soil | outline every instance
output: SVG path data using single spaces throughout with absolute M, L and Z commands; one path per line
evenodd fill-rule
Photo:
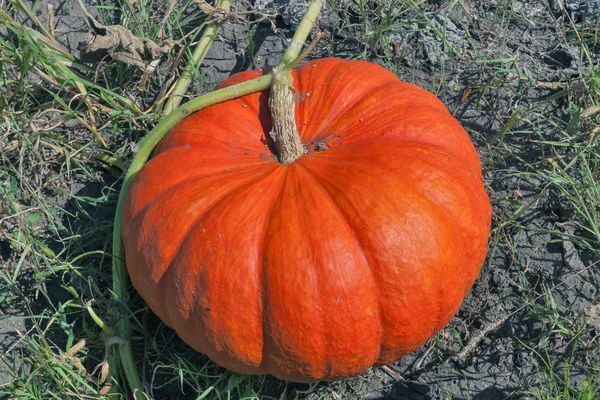
M 493 86 L 494 79 L 507 76 L 498 63 L 484 61 L 510 59 L 511 69 L 516 66 L 534 82 L 564 82 L 582 71 L 578 47 L 567 44 L 561 24 L 570 19 L 573 24 L 594 23 L 600 11 L 600 0 L 517 0 L 510 2 L 495 0 L 473 0 L 464 2 L 468 7 L 449 7 L 449 2 L 431 0 L 423 5 L 432 24 L 445 30 L 445 42 L 434 32 L 412 22 L 410 13 L 389 35 L 389 43 L 365 50 L 363 32 L 355 26 L 343 26 L 340 21 L 357 13 L 342 2 L 329 2 L 319 26 L 327 34 L 310 57 L 366 54 L 368 60 L 389 66 L 385 54 L 393 53 L 393 70 L 404 80 L 412 82 L 436 93 L 471 134 L 484 162 L 484 179 L 494 207 L 494 228 L 517 211 L 516 200 L 526 206 L 517 218 L 520 225 L 497 230 L 490 240 L 489 254 L 480 276 L 456 317 L 445 330 L 416 352 L 386 368 L 374 368 L 363 376 L 342 382 L 350 398 L 375 399 L 501 399 L 524 398 L 523 393 L 540 382 L 539 365 L 544 361 L 535 351 L 545 333 L 555 325 L 536 314 L 536 308 L 524 307 L 524 301 L 533 289 L 540 294 L 543 287 L 552 288 L 555 311 L 570 322 L 587 321 L 578 342 L 577 352 L 571 362 L 571 379 L 576 385 L 600 357 L 600 351 L 592 339 L 600 333 L 598 309 L 589 307 L 600 293 L 600 273 L 598 268 L 582 271 L 595 260 L 575 243 L 558 240 L 550 231 L 579 232 L 573 221 L 573 211 L 560 195 L 550 190 L 541 190 L 534 178 L 527 179 L 513 172 L 525 169 L 524 162 L 544 157 L 547 149 L 527 136 L 503 136 L 508 151 L 502 153 L 494 146 L 514 109 L 533 107 L 545 96 L 557 92 L 533 85 L 524 88 L 516 79 L 512 84 Z M 203 64 L 203 79 L 192 88 L 195 94 L 212 89 L 214 85 L 235 72 L 276 63 L 288 42 L 303 1 L 257 1 L 257 6 L 269 10 L 277 9 L 281 16 L 275 20 L 276 32 L 268 21 L 258 24 L 254 35 L 249 38 L 247 24 L 233 21 L 226 23 Z M 87 30 L 76 2 L 64 2 L 55 8 L 55 18 L 61 39 L 76 55 Z M 70 182 L 69 191 L 100 197 L 104 188 L 115 184 L 116 172 L 104 171 L 94 179 L 83 176 L 81 182 Z M 258 379 L 256 390 L 263 395 L 278 398 L 286 390 L 307 391 L 308 385 L 287 384 L 270 377 Z M 547 351 L 558 369 L 570 358 L 574 343 L 562 341 L 560 334 L 547 337 Z M 0 352 L 18 344 L 13 325 L 23 328 L 24 322 L 12 320 L 8 324 L 0 319 Z M 298 394 L 298 398 L 317 399 L 328 391 L 322 387 L 340 388 L 338 383 L 323 383 L 311 393 Z M 545 110 L 560 119 L 568 116 L 563 104 L 557 102 Z M 93 221 L 112 219 L 111 209 L 105 209 L 92 216 Z M 486 332 L 467 355 L 458 354 L 482 332 Z M 15 262 L 19 257 L 2 248 L 3 263 Z M 463 100 L 466 90 L 487 87 Z M 104 243 L 88 243 L 88 250 L 101 249 Z M 594 61 L 600 59 L 600 48 L 591 48 Z M 17 315 L 25 308 L 16 307 L 3 313 Z M 148 326 L 155 326 L 156 321 L 149 317 Z M 44 7 L 40 7 L 40 18 L 44 19 Z M 92 14 L 94 3 L 88 1 Z M 52 248 L 60 245 L 50 241 Z M 61 198 L 49 199 L 61 203 Z M 60 204 L 75 209 L 75 205 Z

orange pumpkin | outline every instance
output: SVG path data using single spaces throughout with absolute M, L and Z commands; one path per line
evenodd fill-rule
M 323 59 L 308 62 L 293 72 L 297 127 L 309 153 L 291 164 L 279 165 L 270 148 L 271 118 L 267 104 L 269 93 L 257 93 L 206 108 L 192 115 L 171 130 L 134 181 L 124 206 L 122 231 L 128 269 L 133 284 L 152 309 L 167 325 L 173 328 L 186 343 L 224 367 L 245 374 L 272 374 L 279 378 L 304 382 L 321 379 L 332 380 L 358 375 L 374 365 L 389 364 L 414 350 L 447 324 L 470 289 L 485 258 L 492 210 L 483 186 L 480 161 L 467 133 L 433 94 L 405 82 L 378 65 L 360 61 Z M 236 74 L 221 84 L 226 86 L 260 76 L 262 70 Z

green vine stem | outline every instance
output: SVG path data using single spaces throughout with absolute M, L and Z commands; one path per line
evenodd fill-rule
M 306 13 L 299 24 L 290 44 L 284 53 L 277 68 L 280 68 L 286 66 L 291 69 L 297 64 L 297 59 L 304 57 L 299 57 L 300 51 L 316 21 L 321 8 L 322 0 L 311 0 Z
M 110 335 L 114 335 L 115 333 L 114 329 L 112 328 L 104 321 L 97 315 L 91 306 L 91 302 L 90 302 L 85 305 L 85 308 L 88 312 L 96 324 L 106 333 Z
M 148 159 L 153 149 L 169 130 L 189 115 L 206 107 L 222 102 L 267 89 L 272 85 L 273 75 L 266 75 L 261 77 L 206 94 L 187 102 L 164 117 L 138 144 L 138 150 L 126 173 L 119 196 L 113 230 L 113 259 L 112 263 L 113 285 L 113 293 L 117 301 L 126 308 L 128 301 L 127 284 L 128 274 L 125 262 L 125 253 L 122 241 L 122 212 L 125 199 L 136 176 Z M 311 0 L 308 10 L 294 35 L 290 46 L 284 54 L 277 70 L 291 69 L 297 62 L 302 45 L 307 38 L 321 8 L 322 0 Z M 136 400 L 147 400 L 147 396 L 136 367 L 130 342 L 126 340 L 118 346 L 119 359 L 127 381 Z M 130 336 L 131 328 L 131 322 L 128 315 L 121 315 L 116 326 L 116 333 L 122 338 L 126 339 Z M 111 371 L 117 371 L 116 358 L 110 367 Z
M 195 49 L 191 59 L 178 79 L 172 92 L 167 102 L 163 111 L 163 115 L 168 115 L 179 106 L 183 97 L 193 78 L 194 69 L 199 68 L 214 40 L 224 20 L 223 18 L 219 18 L 207 25 L 204 30 L 202 36 Z M 215 6 L 216 11 L 228 13 L 231 6 L 231 0 L 218 0 Z

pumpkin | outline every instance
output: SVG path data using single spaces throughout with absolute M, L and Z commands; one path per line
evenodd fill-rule
M 467 133 L 433 94 L 401 80 L 385 69 L 369 62 L 334 59 L 311 61 L 293 71 L 297 128 L 308 153 L 290 164 L 280 164 L 273 154 L 267 92 L 257 93 L 209 107 L 187 117 L 167 134 L 133 183 L 124 206 L 122 235 L 131 282 L 153 311 L 187 343 L 227 369 L 246 374 L 267 374 L 294 381 L 334 380 L 358 375 L 372 366 L 391 363 L 413 351 L 444 326 L 458 310 L 479 272 L 486 255 L 491 215 L 490 203 L 484 188 L 479 157 Z M 223 87 L 261 76 L 265 71 L 240 72 L 222 83 Z

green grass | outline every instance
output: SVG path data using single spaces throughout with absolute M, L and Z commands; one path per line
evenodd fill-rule
M 161 67 L 150 76 L 145 90 L 138 90 L 145 71 L 114 61 L 85 65 L 50 40 L 43 42 L 14 1 L 0 14 L 0 240 L 3 257 L 10 253 L 9 263 L 0 258 L 0 318 L 20 326 L 18 343 L 0 354 L 0 394 L 19 399 L 103 399 L 116 378 L 105 371 L 117 340 L 130 340 L 147 391 L 157 398 L 239 399 L 282 398 L 361 398 L 385 374 L 377 368 L 357 378 L 331 384 L 295 385 L 264 377 L 249 377 L 225 371 L 181 342 L 172 331 L 159 322 L 133 290 L 130 305 L 116 304 L 111 295 L 111 231 L 121 174 L 131 157 L 133 145 L 157 122 L 160 107 L 152 107 L 153 93 L 164 94 L 173 81 L 168 72 L 172 66 L 185 65 L 194 48 L 177 46 L 161 60 Z M 521 232 L 549 233 L 550 239 L 539 246 L 573 244 L 588 263 L 600 258 L 600 136 L 600 112 L 592 112 L 600 103 L 600 70 L 590 56 L 597 51 L 598 26 L 563 32 L 563 42 L 580 48 L 583 80 L 577 86 L 553 91 L 551 99 L 528 99 L 537 82 L 517 58 L 490 52 L 485 48 L 473 49 L 481 80 L 461 91 L 465 101 L 453 99 L 453 85 L 460 87 L 460 71 L 450 71 L 446 60 L 457 60 L 456 45 L 447 41 L 445 25 L 432 24 L 429 4 L 410 0 L 383 2 L 353 0 L 341 8 L 332 0 L 332 51 L 338 56 L 374 60 L 409 79 L 418 70 L 427 70 L 429 88 L 456 107 L 450 111 L 486 109 L 499 95 L 512 99 L 511 112 L 493 135 L 470 129 L 482 151 L 485 171 L 508 179 L 517 178 L 540 198 L 551 195 L 560 203 L 569 219 L 567 224 L 541 228 L 529 226 L 523 217 L 537 205 L 518 196 L 492 197 L 497 210 L 490 253 L 505 251 L 513 257 L 506 262 L 520 289 L 520 298 L 506 301 L 522 305 L 526 320 L 540 327 L 537 336 L 521 338 L 520 347 L 527 350 L 536 368 L 520 395 L 534 399 L 593 399 L 599 397 L 600 359 L 583 366 L 581 354 L 598 346 L 598 339 L 585 336 L 589 329 L 576 315 L 562 313 L 555 300 L 556 282 L 534 282 L 513 238 Z M 187 43 L 198 39 L 206 17 L 190 2 L 178 2 L 166 19 L 159 2 L 146 0 L 99 3 L 100 19 L 107 25 L 120 9 L 121 23 L 137 35 L 158 39 L 160 35 Z M 439 67 L 405 66 L 411 47 L 395 47 L 393 35 L 413 28 L 438 38 L 444 51 Z M 434 362 L 443 364 L 456 346 L 463 348 L 469 341 L 464 329 L 451 326 L 435 340 Z M 513 21 L 526 17 L 514 11 L 512 2 L 499 0 L 497 41 L 505 43 Z M 471 15 L 470 2 L 456 1 L 441 11 L 466 32 L 465 41 L 472 44 L 470 20 L 455 15 Z M 338 50 L 335 36 L 346 31 L 364 39 L 358 48 Z M 112 332 L 120 316 L 129 317 L 134 327 L 131 338 L 116 338 Z M 251 63 L 256 65 L 254 41 L 257 25 L 251 25 L 245 38 Z M 548 352 L 559 341 L 568 349 L 559 357 Z M 525 141 L 538 153 L 533 159 L 518 147 Z M 202 81 L 202 70 L 194 69 L 195 80 Z M 492 272 L 487 264 L 482 281 Z M 457 376 L 466 381 L 466 375 L 456 370 Z M 462 396 L 474 396 L 468 389 Z
M 574 400 L 592 400 L 597 399 L 600 394 L 600 383 L 597 379 L 600 374 L 600 369 L 596 367 L 590 369 L 587 376 L 583 380 L 577 384 L 572 383 L 573 354 L 561 364 L 557 363 L 550 354 L 546 351 L 542 354 L 534 348 L 529 349 L 540 359 L 540 364 L 536 378 L 538 379 L 537 388 L 527 393 L 528 398 L 539 400 L 553 400 L 557 399 Z

